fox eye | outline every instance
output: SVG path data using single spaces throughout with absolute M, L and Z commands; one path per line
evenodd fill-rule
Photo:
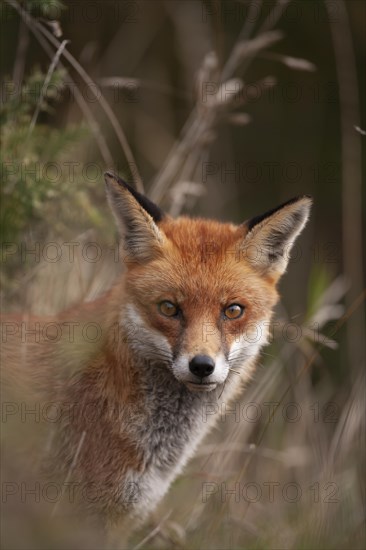
M 174 317 L 178 312 L 179 311 L 177 306 L 171 302 L 169 301 L 164 301 L 159 304 L 158 305 L 159 312 L 165 316 L 170 317 Z
M 242 315 L 244 311 L 244 307 L 238 304 L 232 304 L 225 308 L 224 313 L 225 317 L 229 319 L 237 319 L 242 316 Z

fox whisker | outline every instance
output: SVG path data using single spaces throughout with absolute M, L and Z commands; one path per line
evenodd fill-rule
M 238 375 L 240 375 L 240 372 L 237 371 L 229 367 L 229 371 L 230 371 Z

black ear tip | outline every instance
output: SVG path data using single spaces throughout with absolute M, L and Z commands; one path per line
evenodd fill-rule
M 107 171 L 105 171 L 104 174 L 105 179 L 116 179 L 116 176 L 113 171 L 109 170 Z
M 109 183 L 110 180 L 114 180 L 115 181 L 120 185 L 124 187 L 127 187 L 127 184 L 117 175 L 111 170 L 107 170 L 104 174 L 105 182 L 108 183 Z
M 104 176 L 105 184 L 107 185 L 114 181 L 117 181 L 117 178 L 115 174 L 111 171 L 106 171 L 105 173 L 104 171 Z
M 311 195 L 304 194 L 304 195 L 294 197 L 278 206 L 268 211 L 261 215 L 252 218 L 246 222 L 248 231 L 252 231 L 253 227 L 257 225 L 277 212 L 283 209 L 283 208 L 292 206 L 305 200 L 307 205 L 310 209 L 313 199 Z M 305 206 L 304 202 L 301 206 Z
M 126 191 L 128 191 L 136 200 L 145 211 L 152 217 L 155 222 L 158 222 L 162 220 L 164 216 L 164 214 L 159 207 L 142 194 L 135 190 L 133 187 L 123 180 L 111 170 L 107 170 L 104 175 L 107 188 L 111 181 L 117 182 L 118 185 Z

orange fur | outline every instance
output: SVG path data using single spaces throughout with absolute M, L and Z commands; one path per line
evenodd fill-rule
M 73 414 L 65 407 L 57 429 L 56 442 L 51 453 L 52 475 L 60 479 L 71 477 L 84 485 L 91 482 L 105 489 L 97 502 L 88 503 L 89 510 L 111 522 L 131 517 L 130 523 L 154 507 L 149 495 L 155 491 L 157 502 L 168 487 L 160 490 L 155 481 L 161 468 L 166 478 L 177 475 L 207 429 L 198 423 L 197 408 L 211 399 L 232 399 L 249 379 L 265 335 L 258 336 L 250 356 L 250 341 L 245 339 L 250 329 L 257 328 L 264 332 L 278 298 L 276 283 L 286 267 L 282 247 L 293 241 L 305 225 L 311 201 L 306 197 L 289 203 L 251 226 L 249 222 L 240 226 L 199 219 L 161 217 L 156 208 L 131 192 L 130 188 L 111 174 L 106 174 L 108 197 L 124 237 L 127 270 L 110 291 L 94 302 L 81 304 L 53 318 L 38 318 L 30 316 L 5 316 L 2 323 L 2 363 L 6 387 L 22 384 L 29 395 L 32 390 L 41 399 L 74 405 Z M 197 355 L 208 356 L 221 363 L 221 378 L 216 381 L 217 391 L 197 392 L 205 388 L 192 380 L 189 363 Z M 123 500 L 124 482 L 135 479 L 141 494 L 141 503 L 130 507 Z M 234 348 L 242 353 L 240 379 L 230 376 L 230 354 Z M 179 307 L 180 315 L 172 318 L 162 315 L 158 305 L 166 299 Z M 230 304 L 240 304 L 245 310 L 241 317 L 229 320 L 223 313 Z M 93 322 L 99 329 L 99 339 L 85 338 L 84 328 Z M 96 413 L 92 423 L 86 412 Z M 75 452 L 82 440 L 76 462 Z M 255 244 L 257 255 L 249 250 Z M 184 443 L 176 456 L 176 447 Z

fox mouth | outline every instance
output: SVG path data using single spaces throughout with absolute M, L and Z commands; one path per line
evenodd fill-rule
M 190 382 L 186 382 L 186 386 L 191 390 L 199 392 L 206 392 L 214 390 L 217 386 L 217 383 L 213 382 L 214 383 L 206 383 L 202 382 L 198 383 L 192 382 L 188 381 Z

